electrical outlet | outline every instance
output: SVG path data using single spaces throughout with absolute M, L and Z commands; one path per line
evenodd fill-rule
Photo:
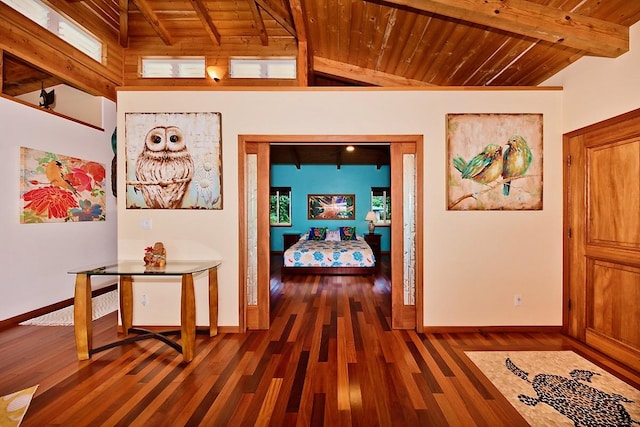
M 522 296 L 518 294 L 517 294 L 515 295 L 514 296 L 514 306 L 521 306 L 522 304 Z
M 141 300 L 141 304 L 144 306 L 146 306 L 148 303 L 148 298 L 147 294 L 142 294 Z

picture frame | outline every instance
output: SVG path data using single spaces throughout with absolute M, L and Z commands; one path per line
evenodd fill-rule
M 308 220 L 355 220 L 355 194 L 308 194 Z
M 465 113 L 463 114 L 447 114 L 447 210 L 543 210 L 543 115 L 538 113 Z
M 191 209 L 222 210 L 222 161 L 221 112 L 174 112 L 172 113 L 125 113 L 126 209 Z

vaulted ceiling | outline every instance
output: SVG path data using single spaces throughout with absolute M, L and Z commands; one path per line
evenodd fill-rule
M 49 0 L 50 4 L 72 14 L 82 24 L 99 21 L 103 37 L 116 38 L 122 48 L 121 85 L 166 85 L 168 81 L 151 81 L 139 78 L 139 63 L 142 56 L 179 56 L 204 55 L 208 65 L 217 65 L 225 73 L 230 56 L 288 56 L 297 58 L 299 66 L 297 81 L 257 81 L 222 79 L 220 85 L 272 85 L 287 86 L 360 85 L 394 86 L 536 86 L 583 56 L 616 57 L 628 51 L 628 27 L 640 20 L 640 1 L 632 0 L 358 0 Z M 211 84 L 200 79 L 168 83 L 194 86 Z M 12 76 L 4 78 L 11 85 Z

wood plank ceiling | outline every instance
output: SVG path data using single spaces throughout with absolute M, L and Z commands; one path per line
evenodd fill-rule
M 119 40 L 122 78 L 118 86 L 202 86 L 223 85 L 259 86 L 331 86 L 342 85 L 365 86 L 536 86 L 583 56 L 617 57 L 629 50 L 629 27 L 640 20 L 640 1 L 634 0 L 350 0 L 45 0 L 85 25 L 95 20 L 104 39 Z M 141 57 L 204 55 L 207 65 L 216 66 L 223 77 L 218 83 L 208 79 L 141 79 L 139 69 Z M 254 79 L 232 79 L 228 77 L 228 59 L 233 56 L 265 57 L 270 56 L 297 58 L 298 76 L 297 80 Z M 19 58 L 4 54 L 3 93 L 18 94 L 30 81 Z M 43 78 L 39 69 L 30 82 L 39 86 Z
M 118 37 L 123 48 L 124 62 L 122 85 L 164 85 L 177 83 L 138 78 L 140 56 L 166 56 L 205 55 L 208 65 L 216 65 L 226 72 L 229 56 L 288 56 L 298 58 L 301 72 L 297 81 L 258 81 L 222 79 L 221 85 L 290 85 L 311 86 L 334 85 L 419 86 L 536 86 L 586 54 L 615 58 L 628 50 L 628 27 L 640 20 L 640 1 L 618 0 L 403 0 L 378 1 L 341 0 L 48 0 L 53 6 L 65 4 L 66 10 L 77 10 L 77 17 L 100 20 L 103 28 L 109 28 L 112 33 L 104 36 Z M 182 79 L 179 85 L 211 85 L 209 81 Z

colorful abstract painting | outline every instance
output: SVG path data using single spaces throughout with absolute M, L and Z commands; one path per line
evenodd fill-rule
M 105 196 L 106 170 L 104 165 L 96 162 L 44 151 L 21 147 L 20 151 L 21 161 L 21 186 L 20 190 L 21 208 L 20 223 L 76 222 L 81 221 L 105 221 L 106 200 Z
M 197 113 L 125 113 L 126 177 L 126 205 L 128 209 L 222 209 L 221 113 L 195 112 Z
M 541 210 L 543 203 L 543 119 L 542 114 L 523 114 L 447 114 L 447 209 L 452 210 Z

